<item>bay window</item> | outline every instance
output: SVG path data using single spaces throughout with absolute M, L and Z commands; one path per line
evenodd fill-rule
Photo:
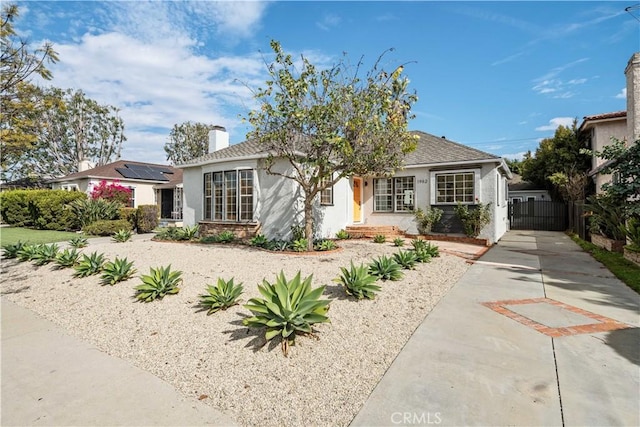
M 232 222 L 253 220 L 253 170 L 239 170 L 235 171 L 227 171 L 204 173 L 204 202 L 203 219 L 205 220 L 228 221 Z

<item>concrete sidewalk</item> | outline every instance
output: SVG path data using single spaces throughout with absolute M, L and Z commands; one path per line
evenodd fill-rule
M 420 325 L 353 421 L 351 426 L 400 425 L 640 425 L 640 296 L 627 287 L 562 233 L 523 231 L 511 231 L 495 246 L 476 262 Z
M 220 412 L 194 399 L 189 399 L 183 396 L 169 384 L 123 360 L 105 354 L 89 344 L 71 336 L 56 326 L 32 312 L 1 298 L 2 322 L 1 401 L 1 426 L 85 425 L 98 426 L 118 425 L 125 426 L 166 426 L 235 425 L 233 421 Z

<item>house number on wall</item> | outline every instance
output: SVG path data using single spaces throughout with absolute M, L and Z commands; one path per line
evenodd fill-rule
M 427 184 L 428 182 L 428 180 L 426 179 L 418 179 L 417 182 L 419 184 Z

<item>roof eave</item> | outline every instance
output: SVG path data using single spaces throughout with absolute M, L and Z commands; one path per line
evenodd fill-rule
M 265 158 L 269 157 L 267 153 L 261 153 L 259 154 L 224 158 L 214 159 L 210 159 L 202 160 L 192 163 L 176 165 L 173 167 L 180 169 L 184 169 L 188 168 L 204 166 L 205 165 L 223 163 L 233 161 L 256 160 Z

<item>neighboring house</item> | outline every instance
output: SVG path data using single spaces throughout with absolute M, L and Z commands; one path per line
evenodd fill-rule
M 62 177 L 50 180 L 53 189 L 64 189 L 70 191 L 80 191 L 90 194 L 94 187 L 104 180 L 109 183 L 116 182 L 132 190 L 129 207 L 136 207 L 143 205 L 157 204 L 160 209 L 160 219 L 172 222 L 179 222 L 182 218 L 182 170 L 168 165 L 153 164 L 133 161 L 121 160 L 104 165 L 92 168 L 88 162 L 81 162 L 78 172 Z
M 514 173 L 512 177 L 508 182 L 508 201 L 514 204 L 521 202 L 534 201 L 550 201 L 551 198 L 547 190 L 539 187 L 528 181 L 523 181 L 522 176 Z
M 333 237 L 337 231 L 351 225 L 383 226 L 391 224 L 408 233 L 417 233 L 413 212 L 416 208 L 437 207 L 445 211 L 442 222 L 433 231 L 455 233 L 462 232 L 462 226 L 452 213 L 457 201 L 471 205 L 478 203 L 491 204 L 492 221 L 479 236 L 495 243 L 508 229 L 507 179 L 512 175 L 502 158 L 423 132 L 413 131 L 419 138 L 417 149 L 406 156 L 404 168 L 396 172 L 392 178 L 362 177 L 355 176 L 342 179 L 319 196 L 314 211 L 316 237 Z M 230 229 L 240 236 L 245 238 L 260 232 L 269 238 L 289 238 L 292 225 L 301 225 L 303 221 L 302 191 L 293 180 L 270 174 L 265 171 L 265 161 L 268 155 L 254 140 L 229 146 L 229 137 L 223 127 L 210 132 L 209 153 L 176 167 L 183 168 L 184 188 L 184 225 L 200 224 L 204 232 Z M 292 168 L 284 159 L 275 160 L 274 169 L 285 172 Z
M 580 132 L 586 136 L 588 146 L 591 150 L 600 151 L 611 142 L 612 137 L 632 143 L 636 143 L 640 137 L 640 52 L 636 52 L 631 56 L 625 69 L 626 83 L 627 110 L 588 116 L 585 116 L 583 121 L 579 128 Z M 593 156 L 592 161 L 592 168 L 589 174 L 594 180 L 597 194 L 602 193 L 602 184 L 611 182 L 612 176 L 600 173 L 606 164 L 604 159 Z
M 29 189 L 47 189 L 51 186 L 47 184 L 46 180 L 39 177 L 27 177 L 7 182 L 0 182 L 0 191 L 18 190 Z

